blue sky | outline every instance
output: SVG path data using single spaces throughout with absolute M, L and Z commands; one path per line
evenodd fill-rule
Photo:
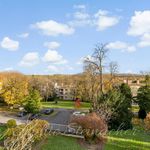
M 67 74 L 78 73 L 82 71 L 82 61 L 84 57 L 92 54 L 94 48 L 97 43 L 108 43 L 108 47 L 110 51 L 108 60 L 117 61 L 119 65 L 119 72 L 124 73 L 138 73 L 141 71 L 150 71 L 150 65 L 150 4 L 149 0 L 124 0 L 126 1 L 117 0 L 64 0 L 0 0 L 0 71 L 16 70 L 26 74 L 56 74 L 60 73 Z

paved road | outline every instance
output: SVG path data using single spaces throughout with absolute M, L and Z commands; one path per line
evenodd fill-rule
M 51 116 L 52 115 L 44 115 L 40 116 L 40 119 L 46 120 L 50 123 L 60 124 L 67 125 L 69 124 L 70 118 L 72 114 L 74 111 L 75 110 L 63 109 L 55 109 L 56 114 Z M 17 123 L 17 124 L 21 124 L 27 122 L 27 120 L 28 116 L 22 117 L 17 117 L 17 114 L 12 112 L 0 111 L 0 123 L 5 123 L 10 119 L 15 119 Z
M 21 124 L 26 122 L 26 118 L 21 118 L 17 117 L 16 113 L 3 111 L 0 111 L 0 123 L 6 123 L 7 121 L 11 119 L 15 119 L 17 123 L 17 124 Z
M 68 125 L 70 121 L 71 116 L 74 111 L 75 110 L 61 109 L 55 109 L 56 112 L 57 110 L 57 114 L 51 117 L 44 118 L 43 116 L 43 118 L 49 122 L 52 123 L 59 124 Z
M 67 125 L 69 124 L 71 116 L 74 111 L 74 110 L 59 109 L 55 109 L 55 112 L 57 112 L 57 114 L 53 116 L 47 117 L 49 116 L 44 117 L 46 116 L 43 117 L 43 115 L 41 119 L 47 120 L 50 124 L 51 131 L 52 130 L 54 130 L 58 132 L 62 132 L 67 133 L 68 131 L 68 127 Z

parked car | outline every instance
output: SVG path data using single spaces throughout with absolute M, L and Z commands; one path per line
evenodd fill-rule
M 32 120 L 37 119 L 41 116 L 38 114 L 33 114 L 27 119 Z
M 17 114 L 18 117 L 22 117 L 28 114 L 27 113 L 26 111 L 22 111 Z
M 45 115 L 48 115 L 54 112 L 54 109 L 48 108 L 50 109 L 45 109 L 44 112 Z
M 82 112 L 76 111 L 72 113 L 74 114 L 72 115 L 77 116 L 85 116 L 85 112 Z
M 15 109 L 19 109 L 20 105 L 18 104 L 14 104 L 13 107 Z

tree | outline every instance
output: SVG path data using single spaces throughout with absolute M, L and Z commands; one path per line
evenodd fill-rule
M 141 110 L 145 110 L 147 114 L 149 111 L 150 113 L 150 85 L 144 85 L 146 86 L 142 86 L 138 89 L 137 98 L 137 102 Z
M 86 66 L 85 67 L 89 69 L 89 68 L 92 69 L 93 73 L 94 74 L 98 74 L 99 78 L 99 88 L 100 92 L 103 92 L 103 71 L 105 67 L 105 60 L 107 56 L 108 50 L 106 46 L 106 44 L 102 44 L 100 45 L 96 45 L 95 49 L 94 50 L 94 54 L 93 52 L 92 56 L 88 57 L 85 58 L 85 62 L 84 60 Z
M 146 75 L 145 76 L 145 82 L 147 86 L 150 86 L 150 75 L 148 74 Z
M 87 91 L 90 96 L 90 100 L 92 101 L 92 107 L 93 111 L 98 111 L 99 113 L 100 106 L 102 110 L 100 99 L 102 102 L 102 98 L 112 85 L 113 83 L 114 74 L 117 72 L 117 64 L 113 62 L 109 63 L 106 62 L 109 50 L 107 49 L 107 45 L 105 44 L 100 44 L 102 45 L 97 45 L 95 49 L 94 48 L 94 53 L 90 56 L 85 58 L 84 65 L 85 63 L 84 70 L 85 75 L 86 73 L 87 80 L 88 81 L 86 81 L 89 86 L 88 90 Z M 108 74 L 106 79 L 104 76 L 104 74 L 106 71 L 111 73 L 109 75 Z
M 122 95 L 118 89 L 117 87 L 113 87 L 115 88 L 111 89 L 108 91 L 100 95 L 98 102 L 96 106 L 96 111 L 99 115 L 99 116 L 104 118 L 104 119 L 108 124 L 109 120 L 112 118 L 112 114 L 113 116 L 115 112 L 118 108 L 118 107 L 123 100 L 121 100 L 125 97 L 122 97 Z
M 130 87 L 126 84 L 122 83 L 124 84 L 122 84 L 117 88 L 118 92 L 117 90 L 118 95 L 121 95 L 117 98 L 119 98 L 118 102 L 120 103 L 117 105 L 116 104 L 112 107 L 114 107 L 114 111 L 111 116 L 111 119 L 109 121 L 109 128 L 111 129 L 115 129 L 116 131 L 119 127 L 119 129 L 124 129 L 124 130 L 132 128 L 132 122 L 131 124 L 132 116 L 131 108 L 132 100 L 132 95 Z
M 35 89 L 38 90 L 43 99 L 44 100 L 46 101 L 50 98 L 48 97 L 53 97 L 55 95 L 54 84 L 50 78 L 46 76 L 42 77 L 36 76 L 32 76 L 30 79 L 30 86 Z
M 25 109 L 26 111 L 31 113 L 35 113 L 39 112 L 41 106 L 41 102 L 40 102 L 42 98 L 41 97 L 38 91 L 32 88 L 29 90 L 29 94 L 26 96 L 25 101 L 26 102 L 25 105 Z
M 150 77 L 149 73 L 144 73 L 145 77 L 145 82 L 144 80 L 145 85 L 140 87 L 138 90 L 137 94 L 136 101 L 138 104 L 140 108 L 138 113 L 138 117 L 141 119 L 145 119 L 147 114 L 150 110 Z
M 5 73 L 3 78 L 2 85 L 1 94 L 0 92 L 1 97 L 3 97 L 5 102 L 10 105 L 17 104 L 18 104 L 22 105 L 24 101 L 24 97 L 28 94 L 28 81 L 26 76 L 20 73 L 14 72 L 9 72 L 11 73 L 7 72 L 9 73 Z
M 83 101 L 92 101 L 94 96 L 95 91 L 94 90 L 94 83 L 95 83 L 97 82 L 93 81 L 93 78 L 90 78 L 89 75 L 91 73 L 87 72 L 85 73 L 84 71 L 84 73 L 80 75 L 79 79 L 75 82 L 73 92 L 74 92 L 74 96 L 75 98 L 79 98 Z
M 147 115 L 145 120 L 144 121 L 145 125 L 145 129 L 148 131 L 150 131 L 150 111 Z

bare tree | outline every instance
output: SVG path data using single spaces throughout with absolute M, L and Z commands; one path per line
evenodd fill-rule
M 44 76 L 46 77 L 32 76 L 30 79 L 30 86 L 35 89 L 39 91 L 41 96 L 42 96 L 43 100 L 47 101 L 49 97 L 53 97 L 55 92 L 54 87 L 54 83 L 51 78 Z
M 90 57 L 86 57 L 84 62 L 86 66 L 90 66 L 91 70 L 92 68 L 93 74 L 99 75 L 99 80 L 100 90 L 103 94 L 103 71 L 105 67 L 105 61 L 107 57 L 108 51 L 109 51 L 106 46 L 106 44 L 102 44 L 100 45 L 96 45 L 96 49 L 95 47 L 94 52 L 92 56 Z
M 89 82 L 89 88 L 87 92 L 91 95 L 92 107 L 93 111 L 97 112 L 99 115 L 106 119 L 106 121 L 109 120 L 110 117 L 114 111 L 111 107 L 111 101 L 107 100 L 108 101 L 103 101 L 103 97 L 108 90 L 112 89 L 115 82 L 115 72 L 116 74 L 118 70 L 118 66 L 116 62 L 110 62 L 110 63 L 107 61 L 108 55 L 109 50 L 107 48 L 107 44 L 102 44 L 100 45 L 96 45 L 96 49 L 95 47 L 94 52 L 91 56 L 86 57 L 84 63 L 85 64 L 84 68 L 84 72 L 87 76 L 87 85 Z

